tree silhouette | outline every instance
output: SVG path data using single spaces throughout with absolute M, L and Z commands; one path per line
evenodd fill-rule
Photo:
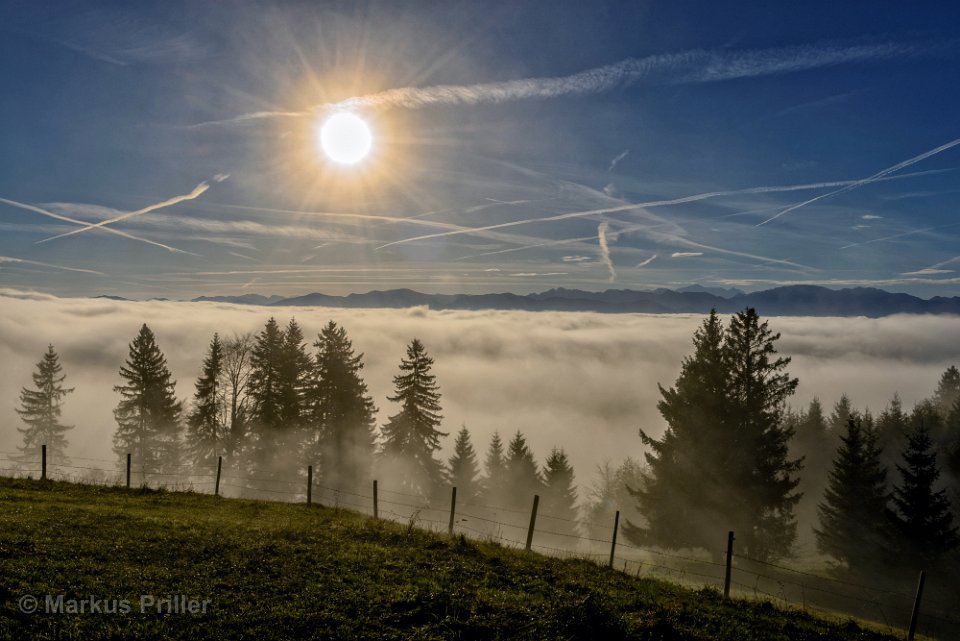
M 141 481 L 145 482 L 147 474 L 173 469 L 180 460 L 180 418 L 182 406 L 175 396 L 175 385 L 163 354 L 157 344 L 153 333 L 145 323 L 129 346 L 129 356 L 119 373 L 125 382 L 113 388 L 122 398 L 113 412 L 118 425 L 114 438 L 114 452 L 123 460 L 128 452 L 134 456 L 133 466 L 140 474 Z
M 227 426 L 228 410 L 221 382 L 224 369 L 224 350 L 218 334 L 215 333 L 203 362 L 201 373 L 196 382 L 193 407 L 187 417 L 186 445 L 192 459 L 199 465 L 208 465 L 216 461 L 216 456 L 224 454 L 224 442 L 227 437 Z
M 785 402 L 798 383 L 784 372 L 791 359 L 778 357 L 774 345 L 778 338 L 751 308 L 733 316 L 725 332 L 714 310 L 694 335 L 694 355 L 684 360 L 675 388 L 660 391 L 663 397 L 658 406 L 669 426 L 660 441 L 640 433 L 650 450 L 646 455 L 650 470 L 645 487 L 637 492 L 647 527 L 629 520 L 624 529 L 629 540 L 674 548 L 699 547 L 715 550 L 719 531 L 734 530 L 745 553 L 763 560 L 788 554 L 797 533 L 793 509 L 800 496 L 795 493 L 800 462 L 789 458 L 787 445 L 794 432 L 784 422 Z
M 321 331 L 314 345 L 317 350 L 315 361 L 315 377 L 307 397 L 309 430 L 306 445 L 307 460 L 320 461 L 320 470 L 326 485 L 339 489 L 364 488 L 370 476 L 374 445 L 374 417 L 377 410 L 367 391 L 367 387 L 361 376 L 363 354 L 356 355 L 344 329 L 331 320 Z
M 842 562 L 851 573 L 866 574 L 872 568 L 881 567 L 889 542 L 887 472 L 881 461 L 875 433 L 863 427 L 862 421 L 849 417 L 846 433 L 841 437 L 842 444 L 837 453 L 822 502 L 819 507 L 819 529 L 815 529 L 818 550 Z
M 453 456 L 449 459 L 447 476 L 451 485 L 457 488 L 458 500 L 468 503 L 476 500 L 480 493 L 480 471 L 475 450 L 471 442 L 469 430 L 464 425 L 456 436 Z
M 491 505 L 499 505 L 507 499 L 507 488 L 505 471 L 506 467 L 505 451 L 503 443 L 499 433 L 495 431 L 493 435 L 485 457 L 484 468 L 484 476 L 482 486 L 482 492 L 483 500 Z
M 423 344 L 416 338 L 407 347 L 406 358 L 401 359 L 400 374 L 394 377 L 395 393 L 387 400 L 400 404 L 400 412 L 390 417 L 382 429 L 383 439 L 383 454 L 387 467 L 399 472 L 402 485 L 428 496 L 434 494 L 443 483 L 443 466 L 433 455 L 440 449 L 440 438 L 448 435 L 437 429 L 442 421 L 439 390 L 435 377 L 431 372 L 433 361 L 427 354 Z
M 32 376 L 36 390 L 22 388 L 20 394 L 20 407 L 16 410 L 26 428 L 17 428 L 22 436 L 22 443 L 18 448 L 20 453 L 16 458 L 17 462 L 38 465 L 41 457 L 41 446 L 47 444 L 47 455 L 54 461 L 70 464 L 65 454 L 68 443 L 64 434 L 73 427 L 61 423 L 62 404 L 63 398 L 75 389 L 62 386 L 66 377 L 62 372 L 59 357 L 51 344 L 47 349 Z
M 908 437 L 907 447 L 903 454 L 904 465 L 896 466 L 902 480 L 894 489 L 893 494 L 900 551 L 907 561 L 928 566 L 936 562 L 959 545 L 958 531 L 953 522 L 946 491 L 933 489 L 940 475 L 933 446 L 928 430 L 921 423 Z
M 561 545 L 572 546 L 576 544 L 577 527 L 578 523 L 577 494 L 574 482 L 574 471 L 565 452 L 555 447 L 546 461 L 543 474 L 544 489 L 543 506 L 545 527 L 550 531 L 568 535 L 564 537 L 553 537 Z
M 504 464 L 504 477 L 506 486 L 510 491 L 507 507 L 521 510 L 528 507 L 533 495 L 539 493 L 543 487 L 541 476 L 533 455 L 522 433 L 518 430 L 508 446 Z

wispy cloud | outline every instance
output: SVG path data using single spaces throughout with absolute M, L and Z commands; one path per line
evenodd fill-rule
M 628 86 L 648 78 L 671 83 L 702 83 L 781 74 L 852 63 L 860 63 L 920 55 L 934 47 L 894 42 L 878 44 L 856 45 L 840 43 L 822 43 L 771 49 L 739 51 L 713 51 L 695 50 L 678 53 L 656 55 L 639 59 L 631 58 L 561 77 L 539 77 L 484 83 L 419 87 L 401 87 L 351 98 L 335 103 L 322 104 L 305 111 L 261 111 L 195 124 L 190 127 L 237 124 L 267 118 L 303 117 L 333 109 L 371 109 L 392 108 L 415 109 L 437 105 L 468 105 L 591 94 Z
M 864 220 L 876 220 L 881 219 L 884 217 L 878 215 L 866 214 L 865 214 L 860 217 Z
M 89 231 L 93 229 L 105 228 L 109 225 L 137 216 L 143 215 L 153 211 L 167 207 L 186 201 L 192 200 L 197 198 L 210 188 L 208 184 L 205 180 L 199 184 L 188 194 L 173 197 L 155 204 L 105 220 L 90 224 L 85 225 L 84 227 L 38 241 L 37 244 L 43 243 Z
M 902 272 L 901 275 L 906 276 L 919 276 L 938 275 L 945 274 L 954 273 L 954 270 L 950 270 L 929 268 L 925 268 L 919 270 L 907 272 Z
M 607 238 L 608 222 L 602 222 L 598 227 L 598 237 L 601 261 L 605 264 L 609 272 L 609 282 L 614 282 L 616 278 L 617 274 L 611 259 Z
M 573 263 L 586 262 L 593 260 L 590 256 L 570 255 L 567 256 L 563 256 L 562 259 L 563 262 L 569 262 Z
M 94 270 L 79 268 L 74 268 L 43 262 L 7 256 L 0 256 L 0 264 L 6 263 L 21 264 L 32 266 L 37 266 L 46 268 L 50 268 L 65 271 L 90 274 L 102 276 L 106 276 L 108 274 Z
M 678 258 L 695 257 L 702 256 L 704 252 L 674 252 L 671 254 L 671 258 Z
M 619 162 L 623 160 L 629 155 L 630 151 L 629 149 L 626 149 L 612 159 L 607 170 L 612 172 Z
M 921 154 L 896 164 L 866 178 L 854 182 L 841 188 L 782 209 L 772 216 L 757 224 L 756 226 L 762 226 L 783 216 L 815 202 L 838 195 L 880 180 L 893 173 L 957 146 L 960 142 L 960 137 Z

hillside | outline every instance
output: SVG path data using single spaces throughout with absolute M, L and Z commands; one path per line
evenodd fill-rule
M 0 638 L 255 639 L 323 638 L 364 639 L 416 638 L 421 639 L 790 639 L 894 639 L 850 623 L 839 625 L 800 612 L 780 610 L 765 602 L 725 601 L 713 590 L 693 591 L 656 580 L 636 578 L 583 561 L 550 558 L 457 538 L 452 539 L 337 509 L 148 490 L 135 491 L 53 482 L 0 479 L 0 591 Z M 63 594 L 65 600 L 128 600 L 133 611 L 126 614 L 23 614 L 17 607 L 22 597 L 49 595 Z M 142 614 L 140 595 L 181 595 L 211 602 L 206 614 Z

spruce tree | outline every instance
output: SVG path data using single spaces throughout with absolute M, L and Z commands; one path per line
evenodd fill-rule
M 221 381 L 223 376 L 224 358 L 223 345 L 215 332 L 203 361 L 201 373 L 196 382 L 193 407 L 187 417 L 186 445 L 193 461 L 198 465 L 209 465 L 215 462 L 218 455 L 224 454 L 224 443 L 227 438 L 227 409 Z
M 305 407 L 305 400 L 313 372 L 313 362 L 306 350 L 303 333 L 295 319 L 291 319 L 284 331 L 280 351 L 280 361 L 278 369 L 279 381 L 280 423 L 289 445 L 294 445 L 294 439 L 290 438 L 301 426 L 306 414 Z
M 41 457 L 41 445 L 47 445 L 47 454 L 51 461 L 70 464 L 65 455 L 68 442 L 64 434 L 74 427 L 61 424 L 62 405 L 64 397 L 75 389 L 62 386 L 66 377 L 62 372 L 59 357 L 51 344 L 47 349 L 32 376 L 36 390 L 22 388 L 20 394 L 20 407 L 16 410 L 26 427 L 17 429 L 22 436 L 22 443 L 18 448 L 20 453 L 15 459 L 22 464 L 39 465 Z
M 163 354 L 157 344 L 153 333 L 145 323 L 129 346 L 129 356 L 119 373 L 125 382 L 113 388 L 122 398 L 113 412 L 118 425 L 114 438 L 114 451 L 124 463 L 127 452 L 133 455 L 133 469 L 139 473 L 141 482 L 146 482 L 148 474 L 174 469 L 180 459 L 180 421 L 182 406 L 175 396 L 175 385 Z
M 815 396 L 806 410 L 794 416 L 792 422 L 788 420 L 795 427 L 796 435 L 791 444 L 791 453 L 795 458 L 802 459 L 804 467 L 797 490 L 803 495 L 796 508 L 798 521 L 811 524 L 816 520 L 818 502 L 822 499 L 832 464 L 832 454 L 835 449 L 834 440 L 828 432 L 828 426 L 821 402 Z
M 509 490 L 508 505 L 502 506 L 520 510 L 527 508 L 531 503 L 534 494 L 539 494 L 543 488 L 542 479 L 533 455 L 522 433 L 518 430 L 508 446 L 504 464 L 504 478 L 506 486 Z
M 938 383 L 938 387 L 934 394 L 933 401 L 942 418 L 946 418 L 950 413 L 954 405 L 960 398 L 960 371 L 956 366 L 952 365 L 944 371 Z
M 273 478 L 290 466 L 283 460 L 280 447 L 284 417 L 284 332 L 272 316 L 256 338 L 250 354 L 249 395 L 251 400 L 250 417 L 250 432 L 243 455 L 248 472 L 258 477 Z
M 728 377 L 723 348 L 724 332 L 721 320 L 714 309 L 693 335 L 693 354 L 682 361 L 680 375 L 670 390 L 658 385 L 662 397 L 657 406 L 668 426 L 661 439 L 654 439 L 641 429 L 641 437 L 648 450 L 645 454 L 647 468 L 642 487 L 632 488 L 638 500 L 638 511 L 645 522 L 625 518 L 624 533 L 629 540 L 640 545 L 672 545 L 677 548 L 704 547 L 714 549 L 718 530 L 730 529 L 726 517 L 733 500 L 730 473 L 732 458 L 725 440 L 734 428 L 727 423 Z
M 493 435 L 485 457 L 484 468 L 484 476 L 482 484 L 482 496 L 484 501 L 491 506 L 498 506 L 507 500 L 507 488 L 505 474 L 505 449 L 499 433 L 495 431 Z
M 784 423 L 785 403 L 798 383 L 784 371 L 791 359 L 778 357 L 774 345 L 778 338 L 751 308 L 732 317 L 725 332 L 713 311 L 694 335 L 694 356 L 685 359 L 675 387 L 661 392 L 663 397 L 658 406 L 669 426 L 660 441 L 640 433 L 650 450 L 646 455 L 650 468 L 645 487 L 637 492 L 646 527 L 629 520 L 623 531 L 632 542 L 677 548 L 690 547 L 716 548 L 717 531 L 734 530 L 745 553 L 763 560 L 788 555 L 797 532 L 792 510 L 799 498 L 795 491 L 800 462 L 789 458 L 788 443 L 794 432 Z
M 469 430 L 464 425 L 456 437 L 453 456 L 449 459 L 447 476 L 451 485 L 457 488 L 458 500 L 464 503 L 475 502 L 480 494 L 480 471 L 475 450 L 471 442 Z
M 934 490 L 940 473 L 929 432 L 921 423 L 908 437 L 906 449 L 903 454 L 904 465 L 896 466 L 902 480 L 894 489 L 893 494 L 900 551 L 908 563 L 928 567 L 956 548 L 960 542 L 945 489 Z
M 558 544 L 572 547 L 576 544 L 577 526 L 577 494 L 574 483 L 574 471 L 565 452 L 555 447 L 546 461 L 543 474 L 543 494 L 542 509 L 545 529 L 567 536 L 554 538 Z
M 864 428 L 862 420 L 850 419 L 829 475 L 829 482 L 819 508 L 819 529 L 815 529 L 818 550 L 831 556 L 855 574 L 864 574 L 873 568 L 882 568 L 889 544 L 888 527 L 888 508 L 887 471 L 881 462 L 875 431 Z
M 346 330 L 331 320 L 320 333 L 314 345 L 317 349 L 314 380 L 308 394 L 309 428 L 306 451 L 307 459 L 320 462 L 320 472 L 327 486 L 347 490 L 365 487 L 370 476 L 374 446 L 374 417 L 377 410 L 367 391 L 367 387 L 361 376 L 363 354 L 355 355 L 351 341 L 347 337 Z
M 387 399 L 400 405 L 400 410 L 382 427 L 383 441 L 383 453 L 386 465 L 401 476 L 401 484 L 430 497 L 439 489 L 443 480 L 443 464 L 433 456 L 440 448 L 440 438 L 448 435 L 437 429 L 442 421 L 439 390 L 435 376 L 431 372 L 433 361 L 427 354 L 423 344 L 415 338 L 407 348 L 406 358 L 401 359 L 400 368 L 401 373 L 394 377 L 395 393 Z
M 902 408 L 902 403 L 898 394 L 894 394 L 886 409 L 879 416 L 877 422 L 877 446 L 882 452 L 882 461 L 886 467 L 891 468 L 900 463 L 900 452 L 903 448 L 910 425 L 909 418 Z

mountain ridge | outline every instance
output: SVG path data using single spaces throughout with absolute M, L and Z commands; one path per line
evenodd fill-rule
M 479 294 L 428 294 L 409 289 L 373 290 L 368 292 L 337 296 L 317 292 L 294 297 L 264 296 L 257 294 L 194 297 L 191 302 L 214 302 L 274 307 L 307 306 L 358 308 L 405 308 L 422 306 L 443 310 L 587 311 L 605 313 L 708 313 L 712 308 L 722 313 L 732 313 L 749 306 L 766 316 L 856 316 L 879 317 L 897 314 L 960 314 L 960 297 L 937 296 L 927 299 L 903 293 L 892 293 L 878 288 L 862 287 L 835 289 L 814 285 L 790 285 L 749 293 L 733 289 L 710 288 L 693 285 L 675 290 L 664 288 L 652 290 L 609 289 L 601 292 L 559 288 L 528 294 L 499 293 Z

